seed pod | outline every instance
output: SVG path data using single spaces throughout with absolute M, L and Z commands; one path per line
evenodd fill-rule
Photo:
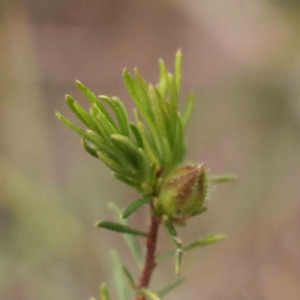
M 198 165 L 190 164 L 186 164 L 174 170 L 165 180 L 161 187 L 159 197 L 155 204 L 156 211 L 161 215 L 165 215 L 175 222 L 181 222 L 199 213 L 203 207 L 204 202 L 207 194 L 207 179 L 203 164 Z

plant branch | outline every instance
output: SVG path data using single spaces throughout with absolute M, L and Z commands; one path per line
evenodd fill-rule
M 149 230 L 148 235 L 146 242 L 146 255 L 144 263 L 144 266 L 140 277 L 139 284 L 139 288 L 145 288 L 149 286 L 150 281 L 152 273 L 156 266 L 155 258 L 155 254 L 157 242 L 157 238 L 159 226 L 161 221 L 159 217 L 154 215 L 151 215 Z M 146 296 L 138 293 L 137 300 L 146 300 Z M 153 206 L 153 202 L 149 205 Z

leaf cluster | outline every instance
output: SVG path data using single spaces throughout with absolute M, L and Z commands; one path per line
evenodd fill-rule
M 82 129 L 62 115 L 57 113 L 58 118 L 81 136 L 81 143 L 84 149 L 91 155 L 103 161 L 114 173 L 115 177 L 145 194 L 151 194 L 155 193 L 158 172 L 162 177 L 167 175 L 184 159 L 186 150 L 184 142 L 184 130 L 190 117 L 194 101 L 193 93 L 188 94 L 186 109 L 182 115 L 178 110 L 181 75 L 181 51 L 176 52 L 175 65 L 175 75 L 168 72 L 163 60 L 159 60 L 160 77 L 159 82 L 155 86 L 146 82 L 137 68 L 132 76 L 126 68 L 123 73 L 123 77 L 126 87 L 136 106 L 134 110 L 134 123 L 129 120 L 128 113 L 122 101 L 117 97 L 97 96 L 80 82 L 76 81 L 77 86 L 90 102 L 91 106 L 88 113 L 72 96 L 66 96 L 66 103 L 87 129 Z M 108 106 L 113 112 L 112 116 L 108 111 Z

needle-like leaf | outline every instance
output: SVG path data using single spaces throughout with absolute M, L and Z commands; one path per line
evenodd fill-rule
M 145 233 L 130 227 L 119 223 L 116 223 L 108 221 L 100 221 L 95 224 L 96 227 L 103 228 L 114 231 L 118 232 L 123 233 L 147 237 L 147 233 Z
M 150 195 L 145 195 L 141 197 L 136 199 L 133 201 L 128 205 L 127 206 L 122 213 L 121 216 L 122 219 L 126 219 L 128 217 L 137 210 L 144 205 L 148 203 L 149 203 L 152 198 L 152 196 Z

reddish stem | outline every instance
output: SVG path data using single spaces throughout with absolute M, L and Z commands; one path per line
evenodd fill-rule
M 144 263 L 144 266 L 140 277 L 139 284 L 139 288 L 144 288 L 149 286 L 149 284 L 151 277 L 153 271 L 156 266 L 155 258 L 155 254 L 157 242 L 158 229 L 159 229 L 160 222 L 160 218 L 156 216 L 152 215 L 151 214 L 150 225 L 148 235 L 146 242 L 147 249 L 146 250 L 146 255 Z M 141 294 L 137 295 L 137 300 L 146 300 L 145 296 Z

